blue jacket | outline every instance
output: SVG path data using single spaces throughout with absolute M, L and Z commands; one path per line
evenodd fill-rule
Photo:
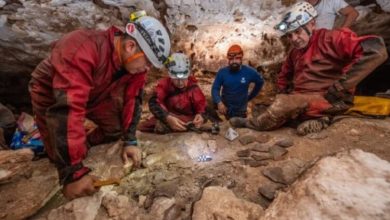
M 246 114 L 248 101 L 249 101 L 258 95 L 264 83 L 261 73 L 259 73 L 254 69 L 246 65 L 242 65 L 240 70 L 237 72 L 231 72 L 229 67 L 225 67 L 219 70 L 217 74 L 214 82 L 212 88 L 212 94 L 213 102 L 217 104 L 222 101 L 228 109 L 227 115 L 230 117 L 238 116 L 242 115 L 242 113 Z M 249 83 L 254 83 L 255 86 L 249 95 L 248 93 Z M 222 97 L 221 94 L 221 86 L 222 88 Z

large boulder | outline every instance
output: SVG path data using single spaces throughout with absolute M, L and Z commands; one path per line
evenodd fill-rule
M 23 149 L 15 151 L 11 150 L 3 151 L 0 150 L 0 193 L 1 197 L 0 202 L 0 219 L 4 220 L 19 219 L 24 219 L 36 213 L 39 209 L 43 207 L 46 203 L 59 189 L 57 174 L 56 170 L 53 165 L 49 164 L 48 160 L 31 161 L 34 155 L 30 149 Z
M 376 155 L 358 150 L 352 150 L 352 151 L 340 153 L 335 156 L 322 159 L 298 181 L 294 183 L 288 191 L 279 193 L 277 197 L 266 212 L 265 219 L 269 220 L 276 219 L 300 219 L 298 220 L 313 219 L 388 219 L 390 215 L 390 163 L 377 157 Z
M 192 216 L 192 220 L 206 220 L 221 219 L 242 220 L 259 219 L 263 215 L 263 211 L 262 207 L 254 203 L 236 197 L 232 191 L 222 187 L 208 187 L 204 189 L 202 197 L 200 201 L 196 202 L 194 208 L 194 212 Z

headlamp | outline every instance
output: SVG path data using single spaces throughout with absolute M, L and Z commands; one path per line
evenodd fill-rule
M 146 16 L 146 12 L 143 10 L 139 11 L 138 11 L 131 13 L 129 17 L 130 21 L 130 22 L 134 22 L 136 20 L 141 17 Z
M 180 79 L 184 78 L 185 75 L 183 73 L 179 73 L 175 75 L 178 76 L 176 77 Z
M 282 22 L 275 26 L 275 30 L 276 29 L 284 33 L 286 32 L 288 28 L 288 24 L 284 21 L 282 21 Z
M 174 71 L 170 71 L 171 74 L 175 76 L 175 77 L 179 79 L 183 79 L 188 78 L 188 71 L 178 72 Z

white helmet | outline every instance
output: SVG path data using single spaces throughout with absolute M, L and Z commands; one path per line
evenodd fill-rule
M 171 46 L 170 39 L 168 34 L 164 26 L 156 19 L 152 17 L 146 15 L 145 11 L 141 11 L 130 14 L 130 22 L 126 26 L 126 33 L 135 39 L 147 57 L 156 68 L 162 68 L 164 63 L 169 55 Z
M 190 62 L 188 58 L 185 54 L 181 53 L 173 53 L 168 59 L 168 61 L 167 66 L 170 78 L 175 79 L 186 79 L 189 77 L 190 73 Z
M 317 16 L 317 12 L 316 10 L 310 3 L 306 2 L 298 2 L 291 7 L 283 17 L 282 21 L 274 27 L 276 29 L 282 32 L 283 35 L 289 32 L 293 31 L 306 24 Z

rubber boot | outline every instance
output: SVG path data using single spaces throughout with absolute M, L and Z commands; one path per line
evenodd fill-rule
M 266 131 L 273 130 L 280 127 L 282 125 L 286 122 L 286 119 L 281 117 L 276 117 L 275 115 L 271 114 L 269 110 L 266 110 L 265 112 L 260 115 L 255 119 L 254 118 L 250 119 L 246 125 L 246 126 L 254 129 L 260 131 Z

